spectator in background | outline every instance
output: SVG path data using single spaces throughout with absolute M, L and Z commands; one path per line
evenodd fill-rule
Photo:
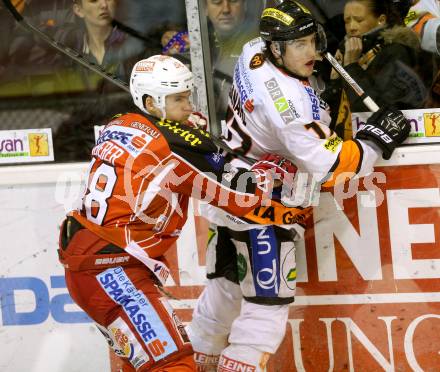
M 403 25 L 403 18 L 396 5 L 391 2 L 379 0 L 349 0 L 344 7 L 344 16 L 346 35 L 336 55 L 347 71 L 353 78 L 379 106 L 392 104 L 401 109 L 421 108 L 426 100 L 426 88 L 416 71 L 420 46 L 417 35 Z M 331 76 L 333 80 L 328 84 L 323 96 L 331 106 L 334 111 L 338 111 L 337 105 L 343 104 L 340 99 L 343 89 L 347 95 L 351 112 L 369 111 L 360 98 L 348 87 L 334 70 Z
M 143 46 L 142 41 L 128 35 L 112 25 L 116 10 L 117 0 L 73 0 L 73 12 L 80 21 L 73 24 L 61 27 L 55 38 L 62 43 L 76 50 L 86 57 L 92 62 L 101 66 L 107 71 L 114 74 L 123 80 L 127 81 L 132 67 L 143 51 Z
M 55 35 L 55 39 L 77 51 L 84 56 L 91 62 L 102 66 L 105 70 L 122 80 L 128 82 L 130 72 L 134 64 L 144 52 L 143 41 L 129 35 L 116 26 L 112 25 L 116 10 L 117 0 L 73 0 L 73 11 L 76 17 L 76 22 L 59 28 Z M 55 160 L 64 162 L 86 160 L 94 144 L 94 125 L 103 125 L 109 116 L 119 111 L 124 113 L 129 104 L 129 98 L 126 94 L 118 95 L 121 91 L 119 87 L 107 81 L 94 73 L 82 68 L 78 70 L 75 62 L 69 61 L 76 70 L 76 74 L 79 80 L 83 82 L 83 87 L 93 92 L 93 97 L 86 103 L 75 110 L 69 119 L 62 123 L 54 135 Z
M 214 88 L 216 100 L 216 105 L 217 121 L 224 120 L 226 114 L 228 94 L 231 86 L 233 71 L 237 60 L 245 43 L 258 35 L 258 22 L 261 11 L 262 5 L 259 1 L 251 3 L 249 0 L 205 0 L 205 8 L 208 19 L 208 29 L 210 33 L 211 59 L 212 67 L 214 74 Z

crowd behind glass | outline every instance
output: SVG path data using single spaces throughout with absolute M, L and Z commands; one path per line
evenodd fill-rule
M 94 141 L 94 125 L 104 125 L 115 113 L 132 110 L 130 96 L 112 83 L 103 79 L 52 48 L 37 37 L 19 27 L 6 9 L 0 5 L 0 130 L 43 128 L 52 128 L 56 162 L 87 160 Z M 327 35 L 328 49 L 379 105 L 392 104 L 401 109 L 440 107 L 440 85 L 438 72 L 439 52 L 420 43 L 416 20 L 411 19 L 410 1 L 390 0 L 396 6 L 384 17 L 371 11 L 371 5 L 377 6 L 388 2 L 369 0 L 302 0 L 323 25 Z M 171 55 L 190 65 L 190 49 L 185 4 L 183 0 L 154 1 L 116 0 L 29 0 L 25 1 L 12 1 L 28 22 L 37 27 L 55 40 L 77 51 L 88 59 L 127 82 L 132 67 L 137 60 L 156 54 Z M 228 91 L 231 84 L 234 66 L 244 43 L 258 36 L 259 15 L 264 7 L 274 5 L 270 0 L 199 0 L 200 17 L 206 17 L 213 84 L 215 103 L 216 118 L 211 118 L 211 123 L 219 123 L 226 115 Z M 342 91 L 346 92 L 352 112 L 368 111 L 326 62 L 317 63 L 317 77 L 321 83 L 323 97 L 330 104 L 333 113 L 338 113 Z

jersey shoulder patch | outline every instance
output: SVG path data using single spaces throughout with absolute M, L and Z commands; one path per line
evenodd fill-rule
M 261 67 L 264 63 L 265 62 L 265 58 L 263 53 L 257 53 L 252 57 L 250 61 L 249 68 L 252 70 L 254 70 Z

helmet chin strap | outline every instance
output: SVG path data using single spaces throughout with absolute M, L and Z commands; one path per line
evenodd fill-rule
M 165 101 L 166 97 L 165 95 L 159 96 L 160 95 L 151 98 L 153 98 L 155 105 L 155 106 L 160 112 L 160 119 L 166 119 Z M 151 111 L 150 113 L 145 107 L 145 112 L 146 110 L 148 114 L 152 115 Z

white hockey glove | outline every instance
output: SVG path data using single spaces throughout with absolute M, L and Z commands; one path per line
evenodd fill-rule
M 202 114 L 199 112 L 195 112 L 191 114 L 187 120 L 187 125 L 188 125 L 196 129 L 201 129 L 206 131 L 207 130 L 208 122 L 207 118 Z

